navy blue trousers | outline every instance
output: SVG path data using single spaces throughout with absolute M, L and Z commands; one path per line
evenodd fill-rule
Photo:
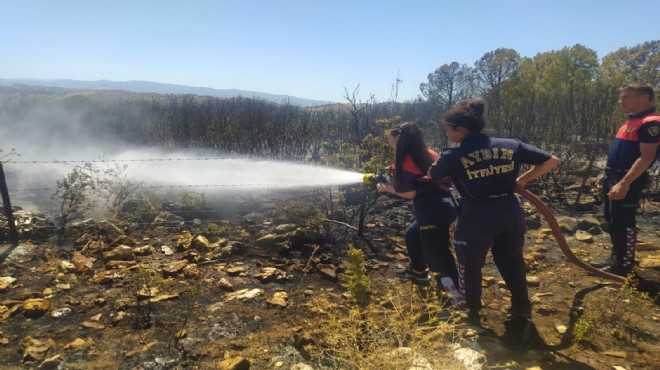
M 647 172 L 643 174 L 631 184 L 628 192 L 623 200 L 610 200 L 607 195 L 611 188 L 625 175 L 626 171 L 606 170 L 605 176 L 603 180 L 604 214 L 606 220 L 608 224 L 609 233 L 612 244 L 611 256 L 614 264 L 624 268 L 632 268 L 635 257 L 637 228 L 636 227 L 636 214 L 639 206 L 639 202 L 642 191 L 649 181 L 649 176 Z
M 460 204 L 454 239 L 454 244 L 457 254 L 459 269 L 459 286 L 465 299 L 466 307 L 472 312 L 477 312 L 481 309 L 482 279 L 482 270 L 484 266 L 488 251 L 491 250 L 495 263 L 512 296 L 512 307 L 524 308 L 530 305 L 526 280 L 526 268 L 523 256 L 524 235 L 526 230 L 524 212 L 517 197 L 512 196 L 507 198 L 481 201 L 465 201 Z
M 456 204 L 454 199 L 450 197 L 436 194 L 418 194 L 413 201 L 415 220 L 407 229 L 405 235 L 406 245 L 411 262 L 411 268 L 418 271 L 422 271 L 428 268 L 442 277 L 450 277 L 457 285 L 458 275 L 455 259 L 450 249 L 450 242 L 449 227 L 456 218 Z

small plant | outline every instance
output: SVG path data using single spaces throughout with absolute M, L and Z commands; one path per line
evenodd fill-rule
M 228 222 L 224 222 L 219 225 L 215 223 L 211 223 L 207 224 L 206 229 L 208 236 L 218 236 L 227 234 L 229 231 L 229 226 Z
M 364 259 L 364 253 L 360 250 L 349 245 L 348 253 L 347 268 L 347 272 L 344 277 L 343 282 L 343 286 L 347 289 L 352 301 L 356 303 L 359 306 L 365 306 L 368 302 L 370 290 L 370 281 L 365 272 Z
M 78 168 L 74 168 L 63 180 L 57 182 L 57 188 L 55 193 L 52 197 L 57 200 L 59 208 L 59 217 L 60 229 L 58 242 L 61 242 L 63 237 L 66 226 L 73 220 L 79 219 L 83 217 L 92 209 L 93 205 L 89 193 L 95 189 L 95 183 L 92 177 L 84 171 Z
M 575 321 L 571 337 L 574 342 L 597 348 L 601 347 L 605 341 L 613 338 L 618 341 L 622 340 L 633 345 L 637 339 L 649 339 L 646 337 L 654 337 L 648 331 L 639 315 L 643 307 L 652 305 L 647 296 L 637 291 L 627 283 L 617 290 L 609 289 L 586 302 L 582 311 Z
M 135 274 L 134 285 L 134 293 L 136 305 L 135 327 L 139 329 L 145 329 L 151 327 L 153 318 L 153 306 L 150 300 L 151 296 L 155 294 L 163 282 L 162 276 L 152 269 L 142 268 L 138 268 Z
M 573 329 L 573 340 L 575 343 L 586 344 L 593 342 L 596 338 L 600 329 L 600 324 L 597 320 L 589 316 L 580 316 L 577 320 Z
M 409 286 L 397 283 L 387 287 L 387 292 L 379 297 L 374 297 L 364 306 L 351 305 L 330 307 L 328 313 L 320 320 L 316 344 L 308 348 L 312 358 L 325 367 L 336 369 L 396 369 L 429 368 L 450 370 L 464 368 L 451 354 L 461 339 L 454 321 L 458 314 L 451 311 L 443 311 L 437 296 L 429 292 L 422 297 L 404 288 Z

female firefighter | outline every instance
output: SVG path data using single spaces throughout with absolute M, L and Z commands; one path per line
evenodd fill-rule
M 524 234 L 526 230 L 524 212 L 520 202 L 513 192 L 516 184 L 522 186 L 556 168 L 560 161 L 556 156 L 518 140 L 490 137 L 481 132 L 485 125 L 484 113 L 485 105 L 484 100 L 466 100 L 455 105 L 445 114 L 443 126 L 450 141 L 461 144 L 454 148 L 446 149 L 429 170 L 429 175 L 435 180 L 451 177 L 461 197 L 453 243 L 458 259 L 460 293 L 464 296 L 469 321 L 476 324 L 480 323 L 482 267 L 485 263 L 487 252 L 491 250 L 495 263 L 512 295 L 509 313 L 513 318 L 531 319 L 531 304 L 528 297 L 525 263 L 523 257 Z M 531 169 L 519 176 L 521 163 L 532 164 Z
M 395 161 L 390 167 L 390 183 L 381 182 L 377 184 L 378 191 L 391 193 L 406 199 L 412 199 L 415 220 L 406 230 L 405 239 L 410 261 L 409 267 L 395 271 L 397 276 L 407 278 L 418 284 L 428 284 L 431 280 L 426 267 L 436 274 L 437 287 L 458 295 L 456 287 L 458 275 L 454 257 L 449 248 L 450 237 L 448 229 L 456 217 L 456 203 L 449 190 L 434 182 L 423 182 L 417 181 L 425 176 L 432 163 L 438 158 L 438 154 L 426 146 L 422 132 L 415 123 L 407 122 L 390 131 L 389 142 L 395 151 Z

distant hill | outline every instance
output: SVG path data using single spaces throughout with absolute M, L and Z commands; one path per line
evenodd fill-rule
M 295 105 L 306 106 L 310 106 L 330 104 L 334 104 L 336 102 L 321 101 L 289 96 L 234 89 L 217 89 L 205 87 L 198 87 L 143 81 L 110 81 L 106 80 L 92 81 L 85 81 L 64 79 L 58 80 L 26 79 L 6 79 L 0 78 L 0 85 L 19 85 L 53 87 L 71 89 L 98 90 L 119 90 L 140 93 L 177 94 L 188 94 L 219 97 L 227 98 L 240 96 L 250 98 L 258 98 L 278 103 L 288 102 Z

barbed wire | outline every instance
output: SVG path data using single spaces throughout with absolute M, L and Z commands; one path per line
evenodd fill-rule
M 104 159 L 82 160 L 57 160 L 59 159 L 45 160 L 7 161 L 6 164 L 70 164 L 103 163 L 145 162 L 191 161 L 233 160 L 238 160 L 245 159 L 267 161 L 295 160 L 302 163 L 302 159 L 298 157 L 283 157 L 269 158 L 261 156 L 221 156 L 219 157 L 199 157 L 177 158 L 166 158 L 118 159 Z
M 289 186 L 270 183 L 263 183 L 261 184 L 257 183 L 235 184 L 201 184 L 179 185 L 143 185 L 139 187 L 142 189 L 165 189 L 188 188 L 203 188 L 242 187 L 267 187 L 273 190 L 283 190 L 302 187 L 310 188 L 311 187 L 327 187 L 331 186 L 344 185 L 345 183 L 336 182 L 338 183 L 331 183 L 320 185 L 293 185 Z M 22 189 L 17 189 L 7 190 L 11 193 L 34 191 L 52 191 L 57 190 L 54 188 L 26 188 Z

